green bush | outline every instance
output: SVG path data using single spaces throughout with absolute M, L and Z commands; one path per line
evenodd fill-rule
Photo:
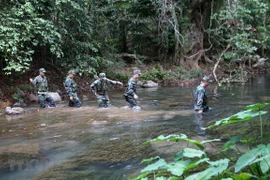
M 142 80 L 151 80 L 155 82 L 163 82 L 164 80 L 164 78 L 166 74 L 166 72 L 159 68 L 155 68 L 155 67 L 150 70 L 150 71 L 142 73 L 141 77 L 139 78 Z

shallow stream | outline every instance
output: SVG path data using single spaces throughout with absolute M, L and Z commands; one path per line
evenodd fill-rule
M 65 107 L 68 102 L 61 102 L 56 108 L 39 110 L 38 104 L 31 104 L 24 115 L 8 116 L 0 116 L 0 180 L 27 180 L 32 179 L 41 180 L 45 179 L 96 180 L 122 180 L 135 177 L 141 168 L 146 166 L 140 163 L 142 159 L 158 156 L 164 156 L 171 157 L 169 144 L 142 144 L 146 141 L 161 135 L 178 134 L 182 133 L 193 139 L 206 139 L 211 137 L 201 128 L 238 112 L 244 109 L 246 105 L 264 102 L 270 102 L 270 75 L 262 75 L 254 78 L 245 84 L 235 84 L 220 86 L 214 83 L 207 88 L 211 110 L 200 117 L 193 111 L 192 98 L 192 92 L 196 86 L 165 88 L 138 89 L 140 111 L 126 110 L 120 108 L 127 105 L 123 98 L 123 92 L 110 90 L 109 94 L 113 107 L 108 109 L 97 109 L 97 102 L 88 94 L 84 94 L 89 100 L 82 100 L 83 108 L 77 108 Z

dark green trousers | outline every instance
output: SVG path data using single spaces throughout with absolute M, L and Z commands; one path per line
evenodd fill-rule
M 45 108 L 46 106 L 51 107 L 56 107 L 55 103 L 50 95 L 46 93 L 42 94 L 38 94 L 38 99 L 40 104 L 40 108 Z

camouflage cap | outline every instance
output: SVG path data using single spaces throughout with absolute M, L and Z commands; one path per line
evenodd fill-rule
M 134 70 L 133 74 L 135 75 L 136 74 L 142 75 L 141 74 L 140 70 Z
M 76 74 L 74 70 L 70 70 L 69 69 L 68 74 L 72 74 L 75 75 Z
M 40 67 L 39 72 L 41 72 L 45 73 L 47 71 L 43 68 L 41 68 Z
M 209 82 L 209 83 L 213 82 L 210 78 L 206 76 L 207 77 L 203 77 L 202 82 Z
M 105 78 L 106 76 L 106 74 L 104 73 L 100 73 L 99 76 L 101 78 Z

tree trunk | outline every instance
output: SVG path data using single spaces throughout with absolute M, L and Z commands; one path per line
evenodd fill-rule
M 190 36 L 189 38 L 192 43 L 191 49 L 185 56 L 184 54 L 184 59 L 180 62 L 186 67 L 187 67 L 192 70 L 199 70 L 200 68 L 198 64 L 204 52 L 204 28 L 205 30 L 204 24 L 206 16 L 206 12 L 208 7 L 208 2 L 210 1 L 205 0 L 200 2 L 195 0 L 193 0 L 191 4 L 190 5 L 190 9 L 192 9 L 192 11 L 190 19 L 192 20 L 192 24 L 190 27 Z

